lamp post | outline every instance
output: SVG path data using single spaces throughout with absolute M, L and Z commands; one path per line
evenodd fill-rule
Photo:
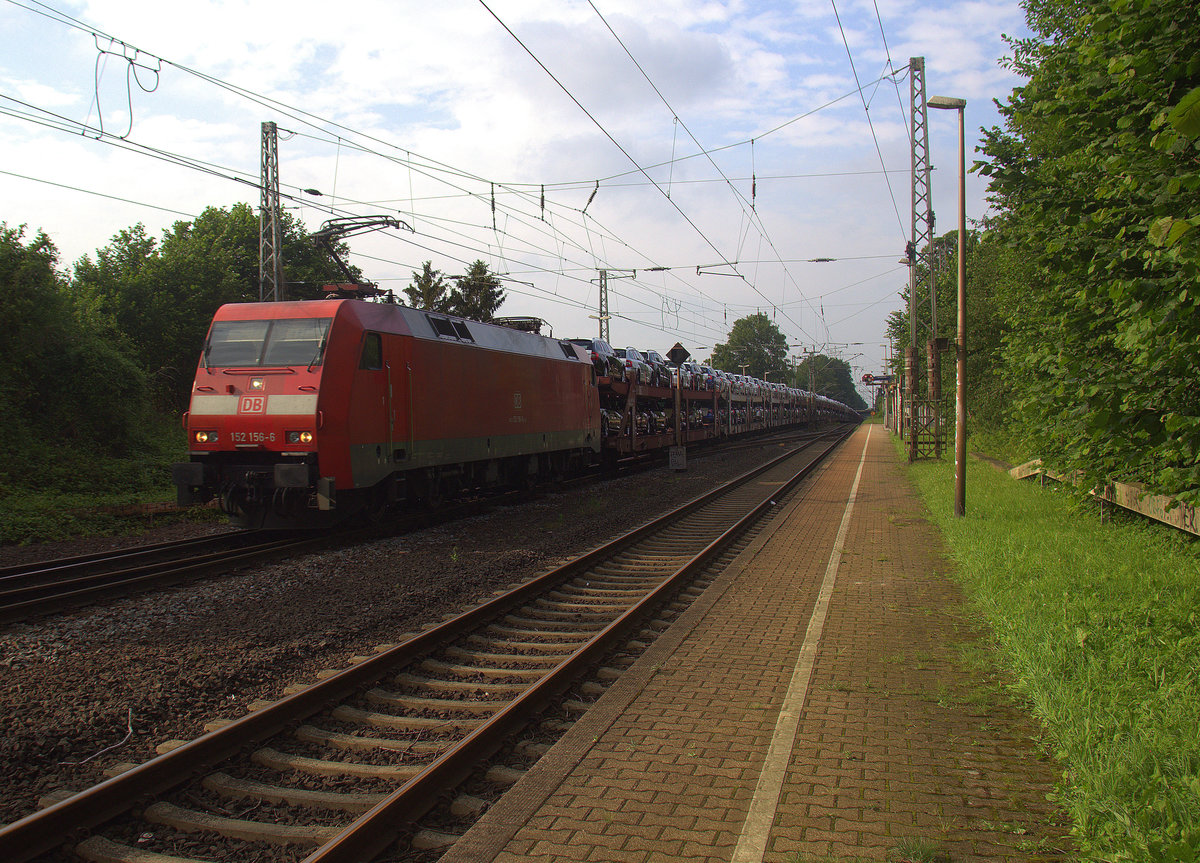
M 599 337 L 607 342 L 606 334 L 607 324 L 611 317 L 610 315 L 588 315 L 589 319 L 594 319 L 599 321 Z
M 958 111 L 959 123 L 959 154 L 960 158 L 957 295 L 956 384 L 955 473 L 954 513 L 957 518 L 965 515 L 965 395 L 966 353 L 965 284 L 966 280 L 965 251 L 966 220 L 965 211 L 965 99 L 934 96 L 927 101 L 928 107 Z

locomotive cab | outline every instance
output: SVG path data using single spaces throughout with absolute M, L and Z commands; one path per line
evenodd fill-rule
M 331 494 L 316 503 L 318 509 L 332 506 L 332 483 L 321 481 L 318 453 L 322 416 L 318 403 L 336 302 L 229 305 L 221 308 L 215 317 L 199 360 L 188 412 L 184 418 L 190 461 L 172 466 L 180 504 L 203 503 L 219 495 L 221 507 L 243 526 L 273 526 L 263 517 L 268 513 L 286 514 L 289 520 L 310 508 L 312 490 L 327 486 Z

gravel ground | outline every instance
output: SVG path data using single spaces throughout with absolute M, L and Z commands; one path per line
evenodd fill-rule
M 0 791 L 0 824 L 33 812 L 41 795 L 62 788 L 81 789 L 102 779 L 102 770 L 116 763 L 145 761 L 161 741 L 197 737 L 208 720 L 241 715 L 252 700 L 279 698 L 288 684 L 313 682 L 319 669 L 344 667 L 350 660 L 446 614 L 463 610 L 498 588 L 547 570 L 558 561 L 597 545 L 780 453 L 776 445 L 696 459 L 683 474 L 661 468 L 568 493 L 552 494 L 449 525 L 349 549 L 318 554 L 0 630 L 0 768 L 6 779 Z M 98 550 L 108 541 L 0 549 L 0 564 Z M 212 525 L 175 525 L 139 538 L 143 544 L 213 531 Z

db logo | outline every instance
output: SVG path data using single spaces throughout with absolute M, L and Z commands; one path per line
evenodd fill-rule
M 239 403 L 238 413 L 264 413 L 266 405 L 266 396 L 256 395 L 241 396 Z

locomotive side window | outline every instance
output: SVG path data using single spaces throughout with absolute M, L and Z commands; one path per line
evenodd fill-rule
M 383 368 L 382 346 L 380 333 L 366 332 L 364 338 L 359 368 L 366 370 L 379 370 Z
M 327 318 L 289 319 L 250 321 L 218 321 L 214 323 L 204 353 L 204 361 L 207 366 L 227 367 L 307 365 L 318 365 L 322 362 L 325 340 L 331 319 Z

